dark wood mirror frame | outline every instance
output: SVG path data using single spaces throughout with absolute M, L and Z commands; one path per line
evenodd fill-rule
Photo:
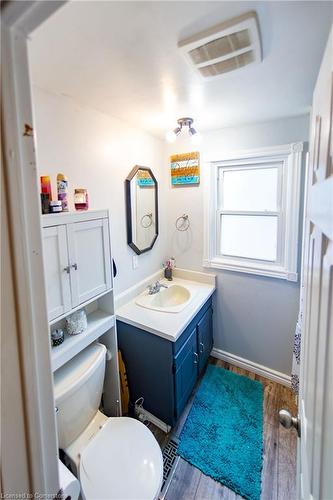
M 136 165 L 132 170 L 128 176 L 125 181 L 126 210 L 127 222 L 127 241 L 128 245 L 132 248 L 135 253 L 139 255 L 148 251 L 152 249 L 155 243 L 159 233 L 158 201 L 158 184 L 156 179 L 151 169 L 147 167 Z M 155 212 L 156 216 L 155 229 L 155 235 L 150 246 L 143 249 L 139 249 L 133 241 L 133 226 L 131 204 L 131 182 L 139 170 L 147 171 L 152 178 L 155 184 L 154 188 L 155 190 Z

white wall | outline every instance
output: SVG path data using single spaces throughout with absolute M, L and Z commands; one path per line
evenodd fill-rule
M 289 375 L 291 369 L 293 336 L 298 309 L 299 285 L 282 280 L 228 271 L 212 270 L 218 276 L 215 309 L 215 347 L 224 351 Z M 223 152 L 229 152 L 308 140 L 308 115 L 300 117 L 292 118 L 234 128 L 230 128 L 204 133 L 200 148 L 193 147 L 189 139 L 180 137 L 168 147 L 168 154 L 193 151 L 199 148 L 201 155 L 201 172 L 205 176 L 204 158 L 223 158 Z M 203 247 L 203 183 L 198 187 L 178 187 L 172 188 L 169 180 L 168 207 L 168 240 L 172 243 L 168 250 L 176 259 L 177 266 L 202 271 Z M 189 214 L 191 226 L 189 232 L 176 232 L 174 224 L 175 219 L 183 213 Z
M 165 255 L 167 223 L 166 225 L 166 213 L 167 171 L 165 167 L 165 146 L 164 142 L 128 125 L 121 121 L 78 104 L 70 98 L 49 93 L 34 86 L 33 96 L 37 142 L 37 159 L 39 175 L 51 175 L 53 188 L 55 194 L 57 173 L 61 172 L 68 176 L 72 203 L 74 188 L 79 187 L 87 188 L 91 209 L 109 208 L 111 212 L 113 255 L 119 271 L 115 281 L 115 292 L 119 293 L 160 268 Z M 135 164 L 150 167 L 157 179 L 159 187 L 159 200 L 160 234 L 152 251 L 138 256 L 139 266 L 136 270 L 132 270 L 132 257 L 134 253 L 127 244 L 124 181 Z

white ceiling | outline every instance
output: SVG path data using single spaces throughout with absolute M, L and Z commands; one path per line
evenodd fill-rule
M 198 129 L 202 131 L 302 114 L 308 112 L 316 77 L 332 20 L 332 3 L 315 1 L 280 2 L 276 1 L 215 1 L 211 2 L 191 1 L 151 2 L 75 1 L 67 4 L 58 11 L 33 34 L 30 46 L 31 69 L 33 82 L 44 89 L 71 96 L 81 103 L 126 121 L 161 137 L 167 129 L 174 126 L 179 116 L 192 116 Z M 177 48 L 178 41 L 230 18 L 254 9 L 258 14 L 262 38 L 263 62 L 226 75 L 214 81 L 204 82 L 185 61 Z

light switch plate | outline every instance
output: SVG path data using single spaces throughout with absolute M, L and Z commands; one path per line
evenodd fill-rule
M 132 258 L 132 264 L 133 270 L 137 269 L 138 267 L 138 257 L 137 255 L 133 255 Z

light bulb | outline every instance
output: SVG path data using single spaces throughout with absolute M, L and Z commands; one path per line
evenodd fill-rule
M 191 135 L 191 142 L 196 145 L 200 144 L 202 139 L 202 137 L 200 133 L 196 132 L 195 134 Z
M 175 131 L 168 131 L 165 135 L 165 137 L 167 141 L 167 142 L 171 143 L 175 142 L 176 138 L 176 136 L 174 132 Z

